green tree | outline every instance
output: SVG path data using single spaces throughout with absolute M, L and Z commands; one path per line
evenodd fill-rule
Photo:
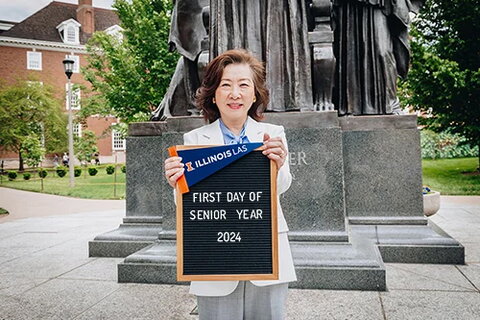
M 37 167 L 43 159 L 45 155 L 45 148 L 43 147 L 41 142 L 37 135 L 28 135 L 23 141 L 21 148 L 21 153 L 26 164 L 30 167 Z
M 179 55 L 168 51 L 168 40 L 172 3 L 168 0 L 116 0 L 113 6 L 117 11 L 123 31 L 121 36 L 109 35 L 103 32 L 96 32 L 87 45 L 88 57 L 88 64 L 82 71 L 85 77 L 92 85 L 93 92 L 88 99 L 83 101 L 82 110 L 79 115 L 82 119 L 92 114 L 114 114 L 125 122 L 143 121 L 149 118 L 151 112 L 160 102 L 167 89 L 175 68 Z
M 429 128 L 437 132 L 447 131 L 460 134 L 467 138 L 467 142 L 473 145 L 480 145 L 480 31 L 480 0 L 426 0 L 423 8 L 413 24 L 411 45 L 412 49 L 412 66 L 407 79 L 401 83 L 400 93 L 404 102 L 415 109 L 427 112 L 433 115 L 424 121 Z
M 98 152 L 97 142 L 97 138 L 95 135 L 95 133 L 89 130 L 84 130 L 81 137 L 75 137 L 75 141 L 74 146 L 75 154 L 78 160 L 86 165 L 90 163 L 95 153 Z
M 24 171 L 22 151 L 22 147 L 26 139 L 32 136 L 45 140 L 45 147 L 47 152 L 54 152 L 63 149 L 66 144 L 67 138 L 67 133 L 65 129 L 67 124 L 66 117 L 61 111 L 59 102 L 53 97 L 53 89 L 49 86 L 33 81 L 19 80 L 11 85 L 0 84 L 0 145 L 6 150 L 15 152 L 19 154 L 19 170 Z

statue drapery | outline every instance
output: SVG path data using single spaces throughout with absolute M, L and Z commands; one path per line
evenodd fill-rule
M 206 33 L 202 23 L 202 9 L 210 2 L 210 28 L 209 32 L 210 60 L 224 51 L 235 48 L 243 48 L 251 52 L 259 59 L 265 62 L 267 82 L 271 99 L 267 109 L 271 111 L 314 110 L 312 88 L 321 84 L 317 81 L 312 87 L 313 79 L 331 79 L 331 75 L 322 75 L 317 72 L 312 78 L 312 56 L 307 17 L 310 11 L 310 3 L 326 9 L 325 1 L 330 5 L 330 0 L 177 0 L 175 4 L 169 42 L 185 57 L 179 63 L 171 84 L 162 102 L 151 118 L 158 120 L 165 116 L 195 114 L 194 99 L 195 90 L 199 85 L 198 56 L 201 50 L 200 44 Z M 333 102 L 340 115 L 361 115 L 392 114 L 400 110 L 396 89 L 397 78 L 406 76 L 410 59 L 408 33 L 408 25 L 410 21 L 410 12 L 417 12 L 424 0 L 331 0 L 333 4 L 334 52 L 336 63 L 334 79 Z M 321 88 L 329 86 L 322 84 Z
M 308 41 L 307 12 L 307 1 L 299 0 L 210 0 L 210 47 L 211 59 L 226 50 L 237 48 L 243 48 L 249 51 L 265 64 L 267 72 L 267 85 L 270 91 L 270 103 L 267 110 L 276 111 L 283 111 L 307 109 L 311 109 L 313 104 L 312 91 L 310 47 Z
M 398 0 L 334 0 L 334 32 L 335 36 L 334 50 L 337 61 L 334 90 L 334 101 L 340 115 L 351 114 L 355 115 L 370 114 L 388 114 L 395 113 L 400 110 L 399 102 L 396 91 L 397 78 L 406 76 L 410 57 L 408 38 L 408 25 L 410 21 L 409 13 L 417 11 L 422 1 Z

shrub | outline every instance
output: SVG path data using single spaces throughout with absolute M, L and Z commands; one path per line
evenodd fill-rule
M 82 170 L 81 168 L 77 167 L 75 167 L 74 170 L 74 176 L 77 177 L 81 176 Z
M 23 173 L 23 179 L 26 180 L 30 180 L 31 176 L 31 174 L 29 173 Z
M 17 173 L 14 171 L 8 171 L 7 176 L 8 174 L 8 179 L 11 181 L 15 180 L 17 177 Z
M 115 171 L 115 167 L 112 165 L 108 165 L 106 168 L 106 173 L 110 175 L 114 173 Z
M 56 171 L 57 175 L 61 178 L 65 176 L 67 172 L 67 168 L 63 166 L 58 166 L 60 167 L 57 167 Z
M 446 132 L 435 133 L 435 132 L 428 130 L 421 130 L 421 150 L 423 159 L 440 159 L 451 158 L 474 157 L 478 156 L 478 146 L 473 147 L 467 143 L 465 138 L 457 134 L 453 134 Z
M 124 173 L 126 173 L 126 165 L 124 165 L 121 167 L 121 171 Z
M 41 178 L 45 178 L 48 174 L 48 172 L 44 169 L 40 169 L 38 173 Z
M 97 168 L 93 167 L 89 167 L 88 170 L 89 175 L 91 176 L 95 176 L 98 172 Z

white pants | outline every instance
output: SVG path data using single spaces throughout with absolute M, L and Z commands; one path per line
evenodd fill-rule
M 283 320 L 285 317 L 286 301 L 288 290 L 288 283 L 260 287 L 254 285 L 248 281 L 239 281 L 237 288 L 230 294 L 226 296 L 215 297 L 203 296 L 197 296 L 199 316 L 199 320 Z

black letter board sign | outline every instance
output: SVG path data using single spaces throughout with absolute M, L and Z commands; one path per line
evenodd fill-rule
M 189 192 L 182 194 L 177 187 L 177 281 L 243 280 L 278 280 L 278 242 L 276 180 L 277 173 L 276 164 L 263 155 L 261 151 L 253 151 L 188 188 Z M 177 150 L 206 147 L 204 146 L 177 146 Z

